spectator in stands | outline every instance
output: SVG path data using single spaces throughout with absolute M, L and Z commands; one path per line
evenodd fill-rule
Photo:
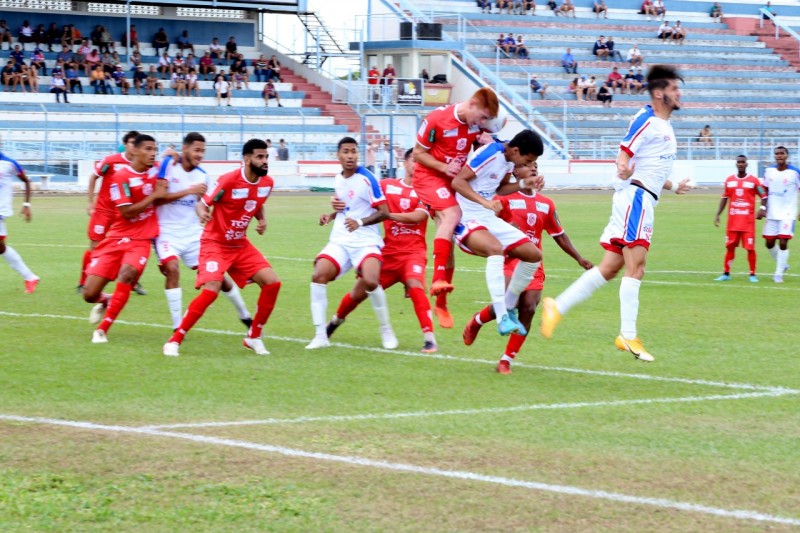
M 71 25 L 64 25 L 62 30 L 61 37 L 61 42 L 62 46 L 72 47 L 74 43 L 72 35 L 72 29 Z
M 511 0 L 496 0 L 497 12 L 499 14 L 501 14 L 503 9 L 509 8 L 508 9 L 509 13 L 510 12 L 511 6 Z
M 530 14 L 535 16 L 536 7 L 537 7 L 535 0 L 526 0 L 523 2 L 524 10 L 522 14 L 527 14 L 528 11 L 530 11 Z
M 138 32 L 135 25 L 130 25 L 130 33 L 127 39 L 124 33 L 122 39 L 122 44 L 130 49 L 134 49 L 138 52 L 139 45 Z M 127 43 L 130 42 L 130 45 Z
M 98 65 L 91 71 L 90 78 L 90 85 L 94 87 L 95 93 L 93 94 L 108 94 L 110 89 L 109 80 L 110 76 L 103 70 L 102 65 Z
M 181 34 L 177 39 L 177 45 L 181 53 L 186 49 L 190 49 L 192 54 L 196 53 L 195 52 L 194 47 L 189 38 L 188 34 L 188 30 L 183 30 Z
M 147 73 L 145 73 L 142 65 L 135 66 L 135 71 L 133 75 L 133 84 L 136 91 L 137 95 L 141 94 L 141 88 L 146 90 L 147 82 Z
M 166 50 L 159 59 L 157 71 L 161 74 L 162 79 L 168 78 L 171 76 L 173 69 L 173 60 L 169 56 Z
M 396 72 L 392 64 L 388 63 L 382 73 L 381 82 L 382 85 L 389 87 L 393 84 L 394 80 L 396 77 Z
M 116 69 L 116 65 L 119 64 L 119 61 L 115 62 L 112 56 L 108 53 L 104 53 L 101 57 L 101 63 L 105 72 L 112 74 Z
M 516 58 L 521 59 L 529 59 L 529 52 L 527 47 L 523 40 L 523 35 L 518 35 L 516 41 Z
M 549 8 L 553 11 L 554 15 L 556 16 L 560 15 L 560 10 L 559 10 L 557 5 L 556 0 L 548 0 L 547 4 Z
M 578 78 L 574 78 L 568 85 L 566 90 L 568 94 L 574 94 L 577 98 L 578 90 L 578 82 L 579 82 Z
M 538 81 L 537 75 L 532 75 L 530 78 L 530 89 L 533 94 L 539 94 L 540 98 L 543 100 L 545 97 L 548 86 L 547 84 L 543 84 Z
M 180 52 L 176 54 L 177 55 L 173 58 L 172 65 L 173 71 L 175 71 L 185 66 L 185 61 Z
M 587 101 L 592 101 L 596 99 L 597 89 L 596 80 L 595 76 L 591 76 L 586 80 L 584 76 L 584 81 L 585 80 L 583 84 L 584 88 L 584 96 Z M 580 81 L 579 84 L 580 87 Z
M 221 107 L 221 101 L 226 100 L 228 106 L 231 106 L 232 89 L 229 82 L 226 80 L 224 75 L 220 72 L 215 79 L 214 88 L 216 96 L 217 105 Z
M 235 37 L 231 36 L 225 46 L 225 56 L 226 64 L 230 64 L 231 61 L 235 60 L 238 56 L 238 47 L 235 41 Z
M 200 95 L 198 79 L 197 73 L 194 68 L 189 68 L 186 77 L 186 81 L 187 95 L 192 96 L 193 91 L 195 96 L 199 97 Z
M 121 94 L 126 95 L 128 94 L 130 87 L 130 82 L 126 79 L 126 74 L 122 66 L 123 65 L 117 65 L 113 73 L 112 71 L 111 77 L 115 83 L 115 84 L 120 90 Z
M 594 0 L 593 10 L 596 14 L 596 18 L 600 18 L 601 12 L 607 20 L 608 9 L 605 0 Z
M 628 94 L 640 94 L 642 91 L 642 85 L 637 79 L 633 69 L 629 69 L 628 73 L 625 75 L 624 80 L 625 87 L 627 90 Z
M 241 90 L 243 84 L 245 89 L 249 91 L 249 71 L 244 60 L 241 55 L 239 57 L 230 70 L 232 77 L 234 89 Z
M 155 51 L 155 55 L 159 56 L 160 49 L 164 48 L 166 53 L 168 52 L 169 46 L 169 40 L 164 28 L 160 28 L 155 34 L 153 38 L 152 44 Z
M 641 89 L 639 93 L 644 93 L 647 89 L 648 85 L 642 72 L 642 67 L 638 67 L 635 76 L 636 81 L 639 83 Z
M 592 54 L 596 56 L 598 60 L 601 59 L 607 60 L 609 54 L 608 47 L 606 43 L 603 34 L 596 41 L 593 46 Z
M 73 58 L 73 54 L 67 46 L 62 46 L 62 51 L 58 53 L 56 59 L 61 61 L 65 63 L 71 62 Z
M 652 0 L 643 0 L 643 2 L 639 13 L 647 16 L 647 20 L 651 20 L 651 16 L 655 16 L 655 11 Z
M 627 55 L 627 61 L 633 66 L 639 66 L 643 64 L 644 58 L 639 49 L 637 44 L 634 44 L 632 48 L 629 51 Z
M 85 40 L 82 35 L 81 32 L 78 27 L 74 25 L 70 25 L 71 36 L 72 38 L 73 43 L 77 43 Z
M 7 25 L 6 20 L 0 20 L 0 49 L 2 49 L 2 43 L 6 42 L 9 46 L 9 50 L 11 49 L 12 37 L 12 33 L 10 29 Z
M 496 42 L 496 48 L 505 53 L 506 38 L 504 33 L 500 33 L 498 38 Z
M 606 81 L 615 94 L 616 93 L 624 88 L 625 84 L 623 76 L 618 72 L 618 67 L 613 67 L 612 71 L 609 75 Z
M 711 7 L 709 15 L 713 20 L 715 22 L 722 23 L 723 12 L 722 8 L 719 2 L 714 2 L 713 6 Z
M 266 83 L 262 91 L 262 97 L 264 100 L 266 107 L 269 107 L 269 100 L 274 99 L 276 100 L 278 107 L 283 107 L 280 101 L 280 97 L 278 93 L 272 80 L 266 81 Z
M 37 49 L 41 45 L 48 43 L 47 36 L 47 32 L 45 28 L 44 24 L 39 24 L 36 28 L 33 33 L 33 41 Z
M 189 69 L 194 69 L 196 70 L 198 66 L 198 62 L 194 54 L 191 53 L 186 57 L 185 62 L 185 66 L 187 69 L 187 73 Z
M 15 64 L 21 67 L 24 63 L 24 52 L 19 45 L 15 45 L 13 51 L 11 52 L 9 57 L 15 60 Z
M 520 14 L 520 15 L 524 14 L 524 2 L 521 0 L 513 0 L 513 5 L 512 10 L 514 14 Z
M 677 42 L 681 45 L 683 45 L 685 40 L 686 34 L 686 29 L 682 26 L 680 21 L 676 21 L 676 24 L 672 28 L 672 39 Z
M 481 8 L 481 12 L 484 13 L 491 13 L 491 0 L 477 0 L 477 5 Z
M 110 63 L 115 70 L 117 66 L 122 66 L 123 69 L 127 68 L 126 67 L 126 66 L 122 61 L 117 51 L 113 51 L 111 55 L 110 62 Z
M 771 3 L 770 1 L 767 1 L 765 6 L 761 8 L 765 10 L 774 16 L 778 16 L 777 15 L 776 11 L 772 8 Z M 765 20 L 770 20 L 770 17 L 766 14 L 762 13 L 762 19 Z
M 576 19 L 576 12 L 575 7 L 572 0 L 562 0 L 562 4 L 560 7 L 561 14 L 566 17 L 567 17 L 570 12 L 572 13 L 572 17 Z
M 375 148 L 375 143 L 369 142 L 366 147 L 365 153 L 365 157 L 364 166 L 373 174 L 375 174 L 375 167 L 377 158 Z
M 665 19 L 666 12 L 666 8 L 663 0 L 653 0 L 653 9 L 655 12 L 656 16 L 660 16 L 662 21 Z
M 605 43 L 608 49 L 608 55 L 611 60 L 616 62 L 618 58 L 620 62 L 624 61 L 620 52 L 615 49 L 615 42 L 612 36 L 609 36 Z
M 217 60 L 218 64 L 221 65 L 221 59 L 224 54 L 224 48 L 219 42 L 218 38 L 214 37 L 211 44 L 209 46 L 209 51 L 212 58 L 213 59 Z
M 25 66 L 22 67 L 22 73 L 21 82 L 23 86 L 23 91 L 25 83 L 27 83 L 31 93 L 38 93 L 40 89 L 40 82 L 39 77 L 38 68 L 32 65 L 31 67 Z
M 30 67 L 27 65 L 21 65 L 18 74 L 19 78 L 19 82 L 18 84 L 22 93 L 27 92 L 26 87 L 29 81 Z
M 155 65 L 150 65 L 149 70 L 146 81 L 146 94 L 155 96 L 156 88 L 159 92 L 159 95 L 163 96 L 163 85 L 159 78 Z
M 102 59 L 97 49 L 93 49 L 84 57 L 84 66 L 86 75 L 90 76 L 93 71 L 99 66 L 102 68 Z
M 65 104 L 70 102 L 67 97 L 66 87 L 65 82 L 60 72 L 57 72 L 52 76 L 51 81 L 51 87 L 49 92 L 55 94 L 56 102 L 60 104 L 60 96 L 63 94 Z
M 86 43 L 81 42 L 78 47 L 77 52 L 73 56 L 72 60 L 76 62 L 81 66 L 85 68 L 86 63 L 86 59 L 91 50 Z M 88 76 L 88 73 L 85 74 Z
M 588 81 L 585 74 L 578 79 L 577 86 L 575 92 L 576 97 L 577 101 L 581 102 L 586 100 L 589 98 L 584 98 L 588 87 Z
M 268 157 L 268 160 L 273 161 L 277 160 L 277 150 L 272 144 L 271 139 L 265 139 L 265 143 L 267 144 L 267 148 L 266 149 Z
M 18 31 L 18 42 L 23 45 L 34 41 L 33 37 L 34 29 L 30 24 L 28 20 L 24 20 Z
M 83 94 L 82 84 L 79 77 L 80 73 L 76 64 L 70 61 L 65 68 L 65 73 L 66 85 L 70 93 L 75 93 L 76 87 L 80 93 Z
M 376 65 L 373 65 L 368 72 L 367 77 L 367 82 L 370 102 L 376 102 L 380 100 L 380 92 L 379 85 L 381 74 Z
M 565 70 L 566 73 L 570 73 L 577 74 L 577 70 L 578 64 L 574 57 L 571 53 L 571 49 L 567 48 L 565 53 L 561 59 L 561 65 Z
M 113 38 L 110 33 L 107 27 L 102 27 L 101 35 L 100 40 L 100 47 L 101 51 L 104 50 L 107 52 L 115 51 L 114 42 Z
M 48 51 L 52 53 L 52 46 L 60 44 L 61 40 L 61 33 L 56 23 L 52 22 L 47 30 L 47 37 Z
M 129 55 L 129 59 L 131 63 L 131 71 L 136 72 L 139 66 L 142 66 L 142 59 L 141 55 L 138 50 L 134 50 L 133 54 Z
M 42 50 L 37 47 L 33 52 L 31 56 L 30 65 L 35 67 L 42 72 L 42 75 L 47 75 L 46 61 Z
M 268 81 L 268 61 L 265 56 L 266 55 L 261 54 L 258 59 L 255 60 L 253 64 L 254 72 L 257 83 L 262 81 L 261 76 L 265 77 L 263 81 Z
M 511 33 L 505 39 L 502 48 L 506 56 L 510 58 L 515 54 L 516 50 L 516 41 Z
M 269 73 L 268 72 L 269 79 L 275 79 L 279 84 L 282 80 L 281 73 L 281 64 L 276 55 L 272 55 L 268 63 Z
M 657 38 L 665 40 L 671 38 L 672 34 L 672 28 L 669 24 L 665 19 L 659 27 L 657 31 Z
M 425 82 L 429 82 L 430 80 L 430 76 L 427 70 L 428 69 L 423 68 L 420 74 L 420 78 Z
M 604 107 L 611 107 L 613 99 L 613 96 L 610 89 L 607 81 L 602 83 L 602 85 L 599 89 L 597 95 L 597 100 L 601 102 Z
M 216 67 L 213 59 L 210 51 L 206 51 L 203 57 L 200 58 L 199 65 L 199 72 L 203 77 L 204 80 L 208 79 L 209 74 L 213 76 L 216 72 Z
M 4 86 L 4 91 L 14 92 L 20 81 L 20 69 L 16 64 L 13 58 L 8 60 L 6 64 L 0 72 L 2 76 L 2 82 Z
M 182 66 L 178 68 L 175 68 L 171 76 L 171 82 L 170 87 L 175 90 L 175 96 L 186 96 L 186 75 Z
M 714 140 L 710 125 L 706 124 L 700 131 L 696 140 L 699 144 L 713 147 L 714 143 Z
M 90 39 L 92 46 L 99 48 L 101 47 L 102 26 L 98 24 L 93 30 L 90 34 Z
M 51 70 L 51 76 L 56 72 L 60 72 L 63 76 L 65 69 L 66 71 L 65 65 L 67 64 L 62 61 L 57 59 L 55 64 Z
M 279 139 L 279 145 L 277 151 L 277 161 L 289 161 L 289 150 L 284 140 L 285 139 Z

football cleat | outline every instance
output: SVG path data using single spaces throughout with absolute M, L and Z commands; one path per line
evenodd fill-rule
M 168 342 L 163 345 L 163 355 L 173 357 L 179 357 L 179 350 L 180 344 L 176 342 Z
M 496 366 L 496 371 L 501 374 L 511 374 L 512 372 L 510 366 L 510 362 L 506 360 L 500 360 Z
M 774 283 L 783 283 L 783 276 L 779 274 L 775 274 L 773 278 Z
M 473 344 L 479 333 L 482 325 L 478 323 L 476 319 L 477 315 L 470 319 L 470 320 L 465 327 L 462 334 L 463 341 L 465 345 L 469 346 Z
M 381 334 L 382 344 L 383 348 L 388 349 L 395 349 L 399 346 L 399 342 L 394 333 L 391 327 L 381 328 Z
M 729 274 L 722 274 L 722 275 L 714 279 L 714 281 L 721 281 L 719 282 L 729 281 L 731 278 Z
M 454 289 L 454 285 L 453 285 L 445 280 L 437 280 L 432 283 L 430 290 L 430 294 L 434 296 L 438 295 L 441 293 L 451 293 Z
M 105 314 L 107 307 L 105 303 L 99 303 L 92 307 L 89 317 L 89 322 L 92 324 L 96 324 L 100 322 L 103 318 Z
M 254 351 L 256 355 L 269 355 L 270 353 L 265 347 L 262 340 L 259 338 L 253 338 L 245 337 L 243 340 L 243 346 L 248 349 Z
M 334 314 L 331 320 L 326 327 L 326 334 L 329 339 L 335 331 L 344 321 L 344 319 L 339 319 L 337 315 Z
M 141 296 L 147 295 L 147 291 L 142 287 L 140 283 L 137 282 L 132 291 L 139 295 L 143 295 Z
M 644 349 L 643 342 L 638 338 L 631 340 L 625 339 L 621 334 L 615 339 L 615 344 L 618 349 L 622 351 L 627 351 L 633 354 L 638 359 L 647 362 L 652 362 L 655 360 L 653 356 Z
M 498 322 L 497 329 L 499 334 L 502 336 L 506 336 L 512 333 L 519 331 L 519 327 L 506 313 Z
M 252 317 L 247 317 L 249 318 L 241 318 L 240 321 L 249 329 L 252 325 L 253 321 Z
M 38 278 L 30 280 L 25 280 L 24 283 L 25 289 L 25 293 L 26 293 L 30 294 L 35 292 L 36 288 L 40 281 L 40 280 L 41 279 Z
M 518 309 L 509 309 L 508 314 L 509 318 L 518 326 L 517 334 L 525 336 L 528 332 L 524 325 L 519 321 L 518 316 Z
M 454 324 L 454 320 L 451 314 L 448 309 L 440 307 L 435 307 L 434 311 L 436 315 L 439 326 L 446 329 L 452 328 Z
M 749 281 L 753 283 L 755 283 L 759 282 L 759 280 L 755 274 L 751 274 L 749 277 Z
M 420 351 L 423 353 L 434 353 L 438 351 L 438 346 L 432 341 L 425 341 L 424 345 Z
M 107 343 L 108 341 L 107 336 L 105 331 L 98 329 L 93 332 L 92 343 L 96 344 Z
M 558 311 L 555 300 L 553 298 L 545 297 L 542 302 L 542 314 L 541 333 L 546 338 L 552 338 L 555 329 L 562 317 L 561 313 Z
M 322 348 L 330 347 L 330 341 L 325 337 L 317 337 L 315 336 L 309 344 L 304 349 L 310 350 Z

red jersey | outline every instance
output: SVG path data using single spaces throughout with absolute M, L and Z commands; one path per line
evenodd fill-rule
M 554 237 L 560 235 L 564 232 L 557 215 L 555 205 L 551 199 L 539 193 L 527 195 L 519 191 L 505 196 L 495 196 L 494 200 L 500 201 L 504 207 L 498 217 L 516 226 L 540 249 L 543 231 Z
M 417 143 L 428 150 L 431 155 L 437 160 L 446 163 L 456 160 L 463 165 L 466 161 L 470 152 L 471 148 L 481 131 L 480 126 L 470 126 L 457 118 L 457 104 L 438 108 L 430 113 L 423 122 L 417 133 Z M 414 181 L 425 178 L 431 175 L 450 180 L 446 175 L 417 163 L 415 167 Z
M 123 153 L 116 153 L 106 157 L 95 165 L 95 174 L 101 178 L 101 189 L 97 192 L 95 209 L 98 210 L 117 213 L 112 201 L 109 196 L 109 189 L 115 175 L 118 171 L 129 166 L 130 162 Z
M 385 245 L 382 250 L 382 254 L 407 253 L 414 251 L 426 251 L 427 216 L 422 222 L 412 224 L 397 222 L 388 219 L 384 220 L 384 241 Z M 400 179 L 384 179 L 379 182 L 387 201 L 388 208 L 391 213 L 410 213 L 420 209 L 428 215 L 428 211 L 418 197 L 412 186 L 406 184 Z
M 143 172 L 137 172 L 128 165 L 116 171 L 109 187 L 109 198 L 115 208 L 136 204 L 154 192 L 158 174 L 158 167 L 152 167 Z M 150 204 L 146 209 L 136 216 L 130 219 L 125 218 L 118 213 L 106 235 L 107 239 L 152 239 L 159 235 L 159 229 L 155 204 Z
M 722 197 L 730 200 L 728 213 L 727 231 L 734 231 L 753 232 L 755 227 L 756 198 L 762 198 L 765 193 L 758 178 L 748 174 L 743 178 L 739 178 L 735 175 L 728 176 L 725 182 Z
M 253 184 L 245 178 L 243 167 L 220 176 L 213 190 L 208 190 L 201 200 L 209 207 L 214 206 L 211 219 L 205 226 L 201 239 L 218 242 L 226 246 L 242 247 L 248 244 L 246 231 L 251 219 L 262 207 L 273 189 L 274 181 L 270 176 L 263 176 Z

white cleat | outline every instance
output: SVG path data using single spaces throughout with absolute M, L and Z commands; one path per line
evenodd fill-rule
M 313 337 L 312 341 L 304 348 L 310 350 L 330 347 L 330 342 L 327 337 Z
M 243 340 L 243 346 L 248 349 L 254 351 L 256 355 L 269 355 L 270 353 L 265 347 L 262 340 L 259 338 L 253 338 L 245 337 Z
M 382 346 L 386 349 L 395 349 L 399 346 L 399 342 L 390 326 L 387 328 L 382 328 L 381 331 Z
M 180 356 L 179 351 L 180 344 L 175 342 L 167 342 L 163 347 L 163 355 L 172 357 L 176 357 Z
M 93 332 L 92 339 L 92 343 L 96 344 L 107 343 L 108 341 L 107 336 L 105 331 L 97 329 Z
M 103 318 L 105 314 L 107 306 L 103 303 L 97 303 L 92 309 L 89 316 L 89 322 L 92 324 L 96 324 L 100 322 Z

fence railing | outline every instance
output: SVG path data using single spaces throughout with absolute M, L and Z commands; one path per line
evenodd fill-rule
M 800 137 L 795 138 L 782 136 L 776 137 L 759 134 L 748 137 L 715 137 L 703 139 L 696 136 L 680 136 L 675 138 L 678 144 L 678 155 L 680 159 L 732 159 L 741 154 L 762 161 L 770 159 L 773 149 L 780 145 L 787 147 L 793 153 L 800 148 Z M 571 154 L 573 159 L 615 159 L 618 152 L 621 136 L 603 136 L 599 137 L 572 137 Z
M 762 16 L 760 20 L 760 28 L 764 28 L 765 17 L 770 20 L 771 20 L 774 25 L 775 33 L 775 40 L 779 39 L 781 30 L 785 31 L 788 35 L 792 37 L 797 41 L 798 47 L 798 54 L 800 57 L 800 35 L 783 22 L 770 11 L 766 8 L 760 8 L 760 12 Z

